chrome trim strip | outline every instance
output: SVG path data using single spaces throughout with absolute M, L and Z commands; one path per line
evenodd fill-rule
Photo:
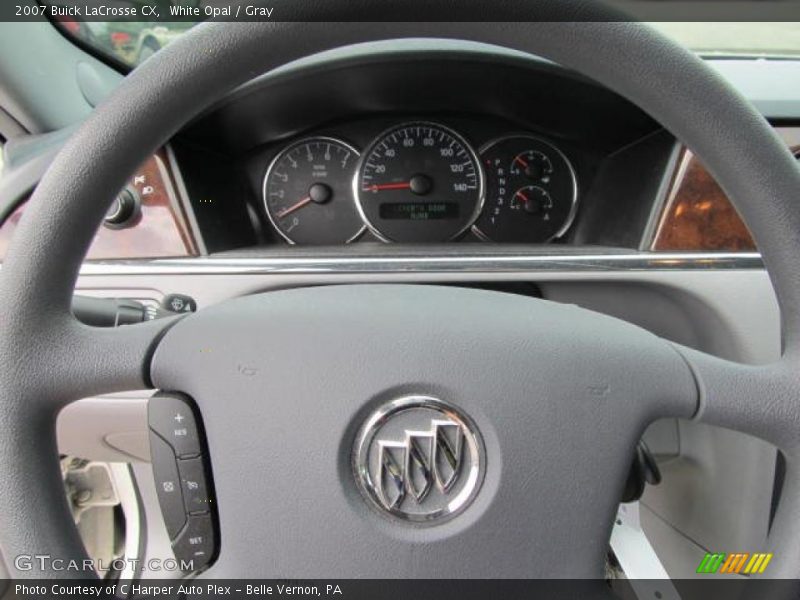
M 165 275 L 308 274 L 479 273 L 580 272 L 712 270 L 764 269 L 760 253 L 661 253 L 643 252 L 626 254 L 580 254 L 544 255 L 471 253 L 473 254 L 415 256 L 411 255 L 359 256 L 353 254 L 327 257 L 309 256 L 266 257 L 262 258 L 232 257 L 209 257 L 121 261 L 87 262 L 81 267 L 81 275 Z

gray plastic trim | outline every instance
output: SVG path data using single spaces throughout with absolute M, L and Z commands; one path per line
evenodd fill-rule
M 86 398 L 67 405 L 60 413 L 57 423 L 57 430 L 59 453 L 105 462 L 133 462 L 150 460 L 150 450 L 147 432 L 147 402 L 153 391 L 144 391 L 101 397 Z
M 122 79 L 122 75 L 74 45 L 44 18 L 39 22 L 0 23 L 0 105 L 28 131 L 38 133 L 59 129 L 80 121 L 91 113 L 95 103 L 114 89 Z M 86 69 L 91 69 L 91 93 L 87 95 Z

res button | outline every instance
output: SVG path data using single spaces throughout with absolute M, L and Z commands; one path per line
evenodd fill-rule
M 148 405 L 148 419 L 150 428 L 170 444 L 177 457 L 181 458 L 197 456 L 201 453 L 201 449 L 197 424 L 192 410 L 188 403 L 178 394 L 158 393 L 151 398 Z

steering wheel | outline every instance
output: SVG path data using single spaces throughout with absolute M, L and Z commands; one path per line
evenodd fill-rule
M 65 502 L 58 466 L 54 424 L 59 410 L 73 399 L 114 391 L 150 387 L 184 392 L 194 399 L 204 420 L 218 504 L 220 555 L 204 576 L 357 577 L 601 577 L 612 524 L 635 445 L 649 423 L 663 417 L 689 418 L 753 434 L 778 446 L 786 456 L 785 486 L 769 540 L 771 576 L 800 578 L 800 381 L 798 366 L 800 343 L 800 170 L 764 118 L 701 60 L 640 23 L 532 22 L 500 23 L 215 23 L 200 25 L 132 73 L 76 132 L 47 172 L 30 201 L 2 269 L 0 343 L 0 539 L 5 557 L 37 553 L 80 562 L 86 555 Z M 781 307 L 785 351 L 779 363 L 760 366 L 738 364 L 673 344 L 626 322 L 573 306 L 486 291 L 414 285 L 354 285 L 285 290 L 230 300 L 187 317 L 101 330 L 79 324 L 70 312 L 71 297 L 83 257 L 111 199 L 139 164 L 199 111 L 254 76 L 306 55 L 349 44 L 410 37 L 465 39 L 537 54 L 594 79 L 639 105 L 696 152 L 732 198 L 758 242 Z M 362 428 L 414 395 L 438 398 L 464 425 L 479 479 L 460 513 L 428 524 L 395 517 L 364 499 L 351 461 Z M 65 577 L 75 573 L 13 569 L 13 577 Z M 481 19 L 478 2 L 459 5 L 460 17 Z M 437 443 L 453 420 L 432 418 Z M 447 1 L 427 3 L 442 10 Z

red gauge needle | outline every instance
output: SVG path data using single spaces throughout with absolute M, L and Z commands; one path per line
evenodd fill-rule
M 311 196 L 307 196 L 296 203 L 284 209 L 277 213 L 277 218 L 282 218 L 290 214 L 303 207 L 312 201 Z
M 529 202 L 529 198 L 523 193 L 521 191 L 517 191 L 515 195 L 515 196 L 519 196 L 525 203 Z
M 528 168 L 528 163 L 518 155 L 519 156 L 516 156 L 514 160 L 520 164 L 523 168 Z
M 392 190 L 411 189 L 411 181 L 407 182 L 394 183 L 382 184 L 373 184 L 366 187 L 365 190 L 366 191 L 376 192 L 384 190 Z

